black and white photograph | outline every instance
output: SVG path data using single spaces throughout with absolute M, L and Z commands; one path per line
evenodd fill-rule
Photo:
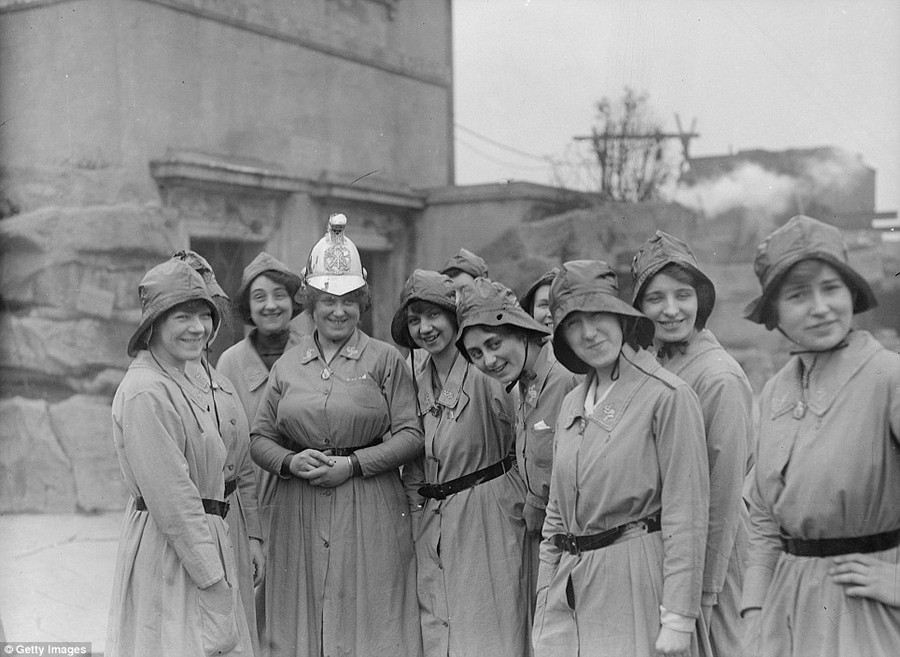
M 886 0 L 0 0 L 0 647 L 5 655 L 142 657 L 895 657 L 900 640 L 900 2 Z

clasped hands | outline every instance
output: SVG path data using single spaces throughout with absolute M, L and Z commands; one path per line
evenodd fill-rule
M 332 488 L 338 486 L 348 480 L 352 475 L 352 468 L 350 460 L 346 457 L 330 455 L 327 449 L 325 452 L 309 448 L 299 452 L 292 457 L 288 469 L 296 477 L 306 480 L 310 485 L 325 488 Z

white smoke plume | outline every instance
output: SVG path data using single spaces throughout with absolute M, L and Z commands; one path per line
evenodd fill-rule
M 745 163 L 719 178 L 703 181 L 691 187 L 680 187 L 675 190 L 673 200 L 685 206 L 696 210 L 708 218 L 713 218 L 735 208 L 745 208 L 765 212 L 772 215 L 779 214 L 796 205 L 799 188 L 799 182 L 796 178 L 771 172 L 754 163 Z

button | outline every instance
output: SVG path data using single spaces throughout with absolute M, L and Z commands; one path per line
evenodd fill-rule
M 446 621 L 442 621 L 442 625 L 445 627 L 449 627 L 449 622 Z
M 234 465 L 228 465 L 228 470 L 233 471 L 234 469 Z
M 236 418 L 232 418 L 230 421 L 230 422 L 232 425 L 236 425 Z
M 324 493 L 325 496 L 331 496 L 332 492 L 331 490 L 325 490 Z
M 324 547 L 327 548 L 331 547 L 330 546 L 328 541 L 325 541 L 324 543 Z
M 434 514 L 440 514 L 440 510 L 441 509 L 438 508 L 434 509 Z

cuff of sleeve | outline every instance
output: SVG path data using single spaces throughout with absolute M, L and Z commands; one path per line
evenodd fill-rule
M 536 495 L 530 492 L 526 493 L 525 503 L 535 508 L 543 510 L 546 509 L 546 504 L 547 502 Z
M 741 604 L 742 609 L 757 607 L 761 608 L 769 586 L 773 572 L 772 570 L 764 566 L 749 566 L 745 575 L 743 592 Z
M 279 476 L 284 479 L 288 479 L 293 476 L 289 469 L 289 465 L 291 460 L 296 454 L 296 452 L 292 452 L 287 454 L 282 461 L 281 466 L 279 472 Z
M 717 605 L 718 592 L 708 591 L 703 591 L 701 595 L 701 606 L 706 607 L 713 607 Z
M 694 631 L 696 624 L 696 619 L 667 610 L 664 606 L 660 606 L 660 621 L 662 626 L 675 631 L 690 633 Z

